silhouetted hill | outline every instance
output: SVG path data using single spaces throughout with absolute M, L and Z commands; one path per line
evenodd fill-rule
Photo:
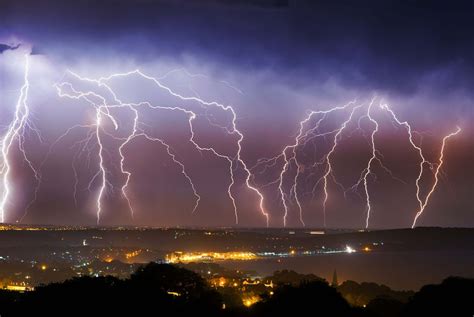
M 30 231 L 24 230 L 4 230 L 10 228 L 6 226 L 0 232 L 0 247 L 5 253 L 16 252 L 35 252 L 31 248 L 50 248 L 82 246 L 85 241 L 89 247 L 132 247 L 149 248 L 159 251 L 181 250 L 186 251 L 199 251 L 203 250 L 216 251 L 243 250 L 254 251 L 270 250 L 275 251 L 287 250 L 292 245 L 310 249 L 316 246 L 339 247 L 349 244 L 354 245 L 363 245 L 372 243 L 376 241 L 383 242 L 384 251 L 402 250 L 407 251 L 425 250 L 472 250 L 474 246 L 474 228 L 422 228 L 366 231 L 328 230 L 326 235 L 311 234 L 312 229 L 180 229 L 166 228 L 162 229 L 146 228 L 104 228 L 46 227 L 41 230 Z M 22 247 L 18 248 L 18 240 L 22 240 Z
M 368 304 L 373 300 L 377 298 L 383 297 L 383 298 L 395 300 L 399 302 L 406 303 L 409 299 L 415 293 L 411 291 L 395 291 L 391 289 L 387 286 L 374 283 L 363 282 L 359 284 L 359 283 L 352 281 L 344 281 L 337 289 L 349 303 L 356 306 L 363 306 Z

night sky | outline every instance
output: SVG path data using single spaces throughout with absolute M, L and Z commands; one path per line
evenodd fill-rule
M 67 81 L 82 89 L 92 89 L 69 74 L 67 70 L 92 78 L 139 69 L 150 76 L 163 77 L 162 82 L 183 96 L 194 96 L 235 108 L 237 126 L 243 135 L 241 158 L 251 168 L 259 158 L 274 157 L 295 140 L 301 122 L 309 112 L 342 106 L 353 100 L 367 104 L 374 97 L 388 103 L 402 121 L 408 121 L 419 133 L 417 140 L 429 161 L 437 163 L 443 137 L 460 127 L 463 131 L 447 142 L 439 184 L 417 225 L 424 226 L 474 227 L 474 128 L 474 5 L 468 1 L 458 1 L 453 4 L 442 1 L 345 1 L 223 0 L 186 1 L 173 0 L 39 1 L 1 0 L 0 5 L 0 117 L 3 136 L 10 123 L 23 81 L 25 51 L 30 54 L 30 87 L 28 102 L 32 112 L 31 120 L 41 134 L 41 140 L 32 132 L 26 134 L 24 148 L 33 165 L 40 170 L 42 181 L 34 201 L 36 181 L 18 149 L 11 151 L 12 173 L 12 193 L 5 210 L 6 222 L 53 224 L 95 224 L 98 180 L 88 184 L 97 172 L 97 147 L 91 146 L 90 152 L 77 156 L 77 142 L 87 136 L 87 132 L 79 129 L 54 143 L 69 127 L 93 123 L 95 111 L 86 101 L 58 97 L 54 84 Z M 105 225 L 120 224 L 159 226 L 236 226 L 232 203 L 227 195 L 230 180 L 228 163 L 208 152 L 199 153 L 190 143 L 188 120 L 181 112 L 143 110 L 144 123 L 149 133 L 164 139 L 184 164 L 201 198 L 199 208 L 192 214 L 195 197 L 187 181 L 167 154 L 166 147 L 140 138 L 127 145 L 125 166 L 133 173 L 128 190 L 135 209 L 133 220 L 120 191 L 124 178 L 118 166 L 117 142 L 104 136 L 109 183 L 104 196 L 100 223 Z M 369 228 L 410 227 L 417 209 L 415 183 L 420 159 L 408 142 L 406 131 L 379 114 L 383 126 L 375 141 L 386 165 L 399 180 L 394 180 L 379 166 L 374 168 L 375 177 L 369 177 L 373 211 Z M 121 99 L 131 102 L 148 101 L 159 106 L 181 106 L 199 113 L 195 123 L 196 138 L 202 145 L 211 146 L 232 157 L 236 156 L 237 138 L 225 132 L 232 119 L 229 113 L 215 108 L 204 109 L 194 102 L 183 102 L 137 76 L 113 80 L 112 84 Z M 308 167 L 330 149 L 330 136 L 298 150 L 304 180 L 299 187 L 306 227 L 322 227 L 322 186 L 311 194 L 315 181 L 327 166 Z M 361 123 L 366 132 L 345 133 L 334 156 L 333 166 L 338 182 L 348 188 L 357 181 L 371 153 L 367 140 L 373 127 L 366 120 Z M 330 181 L 326 218 L 326 227 L 365 228 L 366 210 L 363 187 L 345 196 L 340 188 Z M 270 226 L 282 226 L 284 210 L 277 186 L 270 184 L 282 169 L 282 161 L 266 170 L 257 169 L 250 182 L 264 194 L 264 206 L 270 217 Z M 258 196 L 244 185 L 246 175 L 241 166 L 236 166 L 233 193 L 236 200 L 240 226 L 265 226 L 265 220 L 258 208 Z M 288 195 L 289 207 L 287 226 L 301 226 L 295 198 Z M 424 196 L 434 180 L 428 168 L 421 184 Z M 325 130 L 341 124 L 345 116 L 338 114 L 329 118 Z M 131 117 L 120 113 L 120 128 L 130 129 Z M 290 194 L 289 176 L 283 185 Z M 73 163 L 79 176 L 75 184 Z M 77 184 L 76 202 L 72 195 Z

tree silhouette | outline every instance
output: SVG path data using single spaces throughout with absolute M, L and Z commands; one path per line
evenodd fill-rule
M 32 292 L 20 293 L 0 290 L 0 313 L 1 317 L 18 316 L 121 316 L 125 315 L 136 316 L 187 316 L 196 315 L 201 316 L 250 317 L 254 316 L 269 317 L 309 315 L 347 317 L 400 317 L 423 316 L 474 316 L 474 303 L 472 299 L 474 292 L 474 279 L 448 278 L 438 285 L 426 285 L 405 304 L 391 297 L 376 297 L 365 308 L 351 306 L 336 289 L 324 281 L 300 282 L 297 286 L 287 284 L 276 288 L 273 295 L 262 296 L 262 301 L 248 309 L 237 305 L 223 309 L 221 296 L 199 275 L 191 271 L 172 265 L 151 263 L 141 267 L 127 279 L 122 280 L 111 276 L 101 277 L 82 277 L 38 287 Z M 348 283 L 347 288 L 357 296 L 373 295 L 375 289 L 390 294 L 385 287 L 367 283 Z M 307 276 L 288 271 L 278 272 L 275 276 L 284 277 L 283 281 L 295 281 Z M 362 295 L 356 293 L 362 290 Z M 228 294 L 232 297 L 237 294 Z
M 440 285 L 427 285 L 421 288 L 421 290 L 413 296 L 412 300 L 408 303 L 403 311 L 403 316 L 463 316 L 470 317 L 474 316 L 474 279 L 468 279 L 456 277 L 452 277 L 445 279 Z
M 380 285 L 375 283 L 371 283 L 363 282 L 359 284 L 358 282 L 348 280 L 342 283 L 337 289 L 343 296 L 351 305 L 360 306 L 366 305 L 373 300 L 380 297 L 387 298 L 391 298 L 398 301 L 405 303 L 408 301 L 411 296 L 415 293 L 411 291 L 395 291 L 384 285 Z
M 315 282 L 303 283 L 298 287 L 290 286 L 284 286 L 276 290 L 273 296 L 262 302 L 255 305 L 253 311 L 253 315 L 258 316 L 291 316 L 306 315 L 311 312 L 323 316 L 354 316 L 355 313 L 350 306 L 334 288 L 329 286 L 326 282 L 316 281 Z
M 276 284 L 281 285 L 290 285 L 297 286 L 302 283 L 307 282 L 320 281 L 324 281 L 324 279 L 317 276 L 313 274 L 301 274 L 296 272 L 292 270 L 283 270 L 279 271 L 275 271 L 272 276 L 265 278 L 265 280 L 271 281 Z
M 151 263 L 138 269 L 129 279 L 123 280 L 110 276 L 102 277 L 86 277 L 74 278 L 61 283 L 54 283 L 44 286 L 37 287 L 35 291 L 22 294 L 16 299 L 11 296 L 2 296 L 0 300 L 8 302 L 0 307 L 1 316 L 45 315 L 50 316 L 80 315 L 85 316 L 102 314 L 106 316 L 115 315 L 122 315 L 126 312 L 133 314 L 148 315 L 151 310 L 161 314 L 174 313 L 205 313 L 209 316 L 217 315 L 220 311 L 222 306 L 219 294 L 208 287 L 206 283 L 200 276 L 193 272 L 173 266 L 164 264 Z

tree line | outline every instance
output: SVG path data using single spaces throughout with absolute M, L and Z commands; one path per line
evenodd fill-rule
M 337 288 L 331 286 L 324 280 L 317 278 L 302 280 L 298 283 L 281 283 L 274 291 L 272 295 L 262 296 L 261 301 L 249 307 L 234 305 L 226 305 L 225 297 L 214 288 L 210 287 L 206 280 L 197 273 L 175 265 L 152 263 L 141 267 L 127 279 L 119 279 L 111 276 L 97 277 L 81 277 L 37 287 L 34 291 L 22 293 L 1 290 L 0 295 L 0 313 L 1 317 L 16 316 L 156 316 L 240 316 L 244 317 L 269 316 L 333 316 L 400 317 L 423 316 L 474 316 L 474 279 L 451 277 L 436 285 L 426 285 L 417 292 L 408 294 L 397 294 L 382 288 L 380 296 L 374 295 L 378 286 L 367 284 L 352 284 Z M 363 297 L 367 303 L 362 306 L 353 301 L 346 300 L 348 293 L 361 302 Z M 281 271 L 278 276 L 282 277 Z

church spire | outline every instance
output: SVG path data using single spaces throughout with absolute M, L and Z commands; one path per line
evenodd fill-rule
M 335 269 L 334 271 L 331 285 L 333 287 L 337 287 L 339 285 L 337 276 L 337 272 Z

